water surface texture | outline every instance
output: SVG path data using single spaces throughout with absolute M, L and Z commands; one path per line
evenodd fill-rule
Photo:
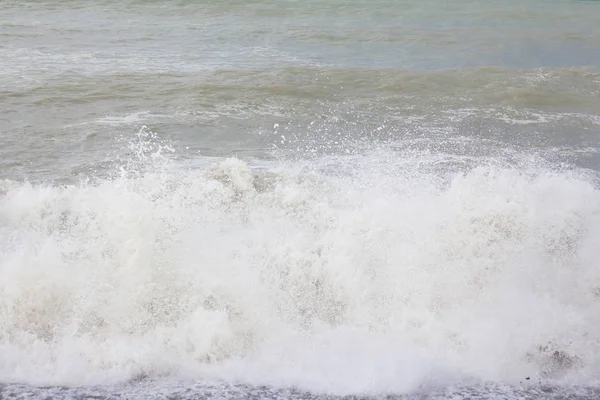
M 597 1 L 520 0 L 492 1 L 390 0 L 18 1 L 0 0 L 0 398 L 347 399 L 381 398 L 408 399 L 597 399 L 600 395 L 600 5 Z

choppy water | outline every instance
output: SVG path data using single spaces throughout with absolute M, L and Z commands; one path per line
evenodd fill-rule
M 357 398 L 387 396 L 411 399 L 471 398 L 594 399 L 600 396 L 600 250 L 600 1 L 315 1 L 5 1 L 0 3 L 0 398 Z

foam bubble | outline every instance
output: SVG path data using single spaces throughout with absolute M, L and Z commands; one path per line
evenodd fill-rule
M 366 155 L 323 159 L 323 168 L 280 165 L 278 172 L 258 171 L 239 159 L 223 160 L 201 169 L 140 170 L 97 182 L 63 186 L 35 185 L 6 181 L 0 183 L 0 381 L 76 385 L 119 382 L 142 375 L 225 379 L 259 384 L 294 385 L 311 390 L 344 393 L 410 390 L 426 381 L 454 377 L 473 377 L 484 380 L 517 381 L 529 375 L 554 382 L 591 382 L 600 370 L 596 340 L 600 323 L 600 282 L 596 246 L 600 236 L 600 193 L 591 178 L 576 171 L 557 171 L 534 162 L 520 167 L 483 163 L 447 170 L 438 154 L 429 153 L 431 168 L 424 168 L 424 153 L 402 156 Z

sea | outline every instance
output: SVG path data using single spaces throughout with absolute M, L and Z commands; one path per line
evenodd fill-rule
M 272 400 L 401 399 L 600 399 L 600 1 L 551 0 L 0 0 L 0 399 L 268 399 Z

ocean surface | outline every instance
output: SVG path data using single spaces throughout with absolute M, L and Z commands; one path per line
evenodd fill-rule
M 354 399 L 599 399 L 600 395 L 600 1 L 565 0 L 300 0 L 0 0 L 0 399 Z

